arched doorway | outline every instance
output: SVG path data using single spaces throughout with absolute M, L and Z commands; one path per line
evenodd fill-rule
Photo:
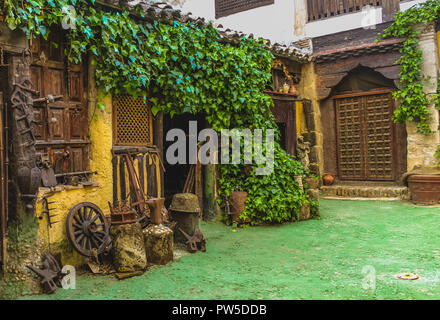
M 369 68 L 363 67 L 358 67 L 349 72 L 333 89 L 329 101 L 332 108 L 334 120 L 333 128 L 334 134 L 335 154 L 333 158 L 338 180 L 348 180 L 395 181 L 399 178 L 402 165 L 401 151 L 406 153 L 406 146 L 401 146 L 402 138 L 402 129 L 392 121 L 392 117 L 395 107 L 395 103 L 391 93 L 396 89 L 393 80 L 388 79 L 381 74 Z M 327 161 L 332 161 L 327 154 Z

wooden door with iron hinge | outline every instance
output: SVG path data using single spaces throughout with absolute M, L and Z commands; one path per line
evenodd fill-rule
M 342 180 L 361 180 L 384 181 L 391 181 L 395 179 L 396 171 L 395 165 L 394 126 L 392 119 L 393 109 L 393 99 L 390 91 L 383 92 L 372 92 L 361 94 L 349 94 L 334 97 L 335 101 L 337 125 L 337 136 L 338 164 L 339 178 Z

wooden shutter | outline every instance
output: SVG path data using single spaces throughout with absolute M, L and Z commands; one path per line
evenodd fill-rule
M 225 16 L 240 12 L 245 11 L 262 6 L 274 4 L 274 0 L 215 0 L 215 6 L 216 18 L 224 17 Z

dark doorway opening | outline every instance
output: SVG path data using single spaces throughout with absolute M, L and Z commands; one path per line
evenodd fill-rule
M 281 148 L 287 152 L 287 143 L 286 126 L 287 128 L 286 123 L 276 122 L 278 123 L 276 123 L 279 129 L 280 133 L 280 144 Z
M 163 153 L 164 157 L 164 161 L 165 171 L 164 175 L 165 205 L 167 208 L 170 204 L 174 194 L 183 192 L 186 180 L 190 171 L 191 165 L 189 162 L 189 139 L 196 139 L 198 142 L 198 133 L 206 127 L 206 123 L 205 116 L 201 114 L 198 115 L 186 114 L 181 115 L 176 115 L 172 118 L 168 115 L 164 115 L 163 127 L 164 129 L 163 133 L 164 149 Z M 167 141 L 167 133 L 173 129 L 180 129 L 185 132 L 186 142 L 186 160 L 184 164 L 176 163 L 178 164 L 169 164 L 166 158 L 167 151 L 170 146 L 175 143 L 176 140 L 171 141 Z M 189 127 L 190 121 L 195 121 L 197 124 L 197 137 L 189 137 Z M 198 175 L 203 174 L 200 166 L 197 170 Z M 192 192 L 193 193 L 197 194 L 196 189 L 196 185 L 195 183 Z M 202 201 L 200 192 L 198 193 L 200 204 Z M 199 185 L 197 189 L 201 189 Z

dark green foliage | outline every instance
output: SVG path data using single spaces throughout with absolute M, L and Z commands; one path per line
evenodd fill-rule
M 394 119 L 396 122 L 403 123 L 408 120 L 418 122 L 418 128 L 419 132 L 427 134 L 432 133 L 429 123 L 431 119 L 428 107 L 430 102 L 426 94 L 423 90 L 423 80 L 421 67 L 422 59 L 422 52 L 418 47 L 419 41 L 417 37 L 420 32 L 413 29 L 416 24 L 426 24 L 439 21 L 440 3 L 438 0 L 429 0 L 402 12 L 398 12 L 392 25 L 385 30 L 380 39 L 388 37 L 395 37 L 404 39 L 403 47 L 399 50 L 402 54 L 401 58 L 395 62 L 400 64 L 400 76 L 399 89 L 393 93 L 393 98 L 399 101 L 399 107 L 395 112 Z M 433 97 L 437 107 L 440 108 L 440 91 Z M 440 152 L 437 153 L 440 157 Z
M 271 77 L 271 64 L 274 57 L 261 41 L 243 38 L 237 46 L 222 42 L 218 31 L 212 26 L 199 27 L 174 21 L 169 24 L 137 20 L 127 11 L 107 11 L 88 0 L 31 0 L 25 1 L 7 0 L 4 7 L 7 22 L 11 28 L 21 28 L 30 38 L 39 35 L 47 38 L 51 25 L 60 25 L 64 16 L 63 7 L 73 5 L 76 11 L 76 27 L 66 34 L 70 43 L 65 52 L 71 62 L 78 63 L 86 53 L 93 54 L 97 68 L 96 79 L 98 86 L 106 92 L 115 93 L 126 92 L 134 96 L 149 97 L 153 114 L 163 111 L 172 115 L 182 113 L 204 113 L 212 128 L 219 131 L 224 128 L 273 128 L 277 130 L 270 108 L 273 104 L 272 99 L 263 92 Z M 274 174 L 266 176 L 247 176 L 242 173 L 242 165 L 221 165 L 220 192 L 226 195 L 235 190 L 249 191 L 246 214 L 255 221 L 269 221 L 278 222 L 295 220 L 295 212 L 307 199 L 294 180 L 294 175 L 304 174 L 301 164 L 285 153 L 276 142 Z M 102 109 L 104 104 L 97 104 Z

